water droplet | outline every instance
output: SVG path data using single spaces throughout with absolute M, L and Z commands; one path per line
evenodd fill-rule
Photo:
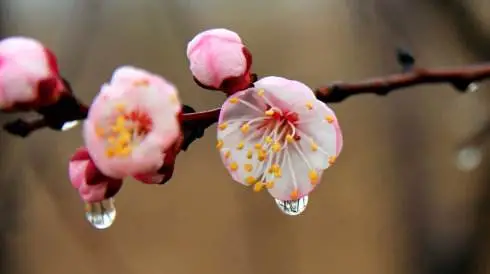
M 75 127 L 79 124 L 79 121 L 78 120 L 74 120 L 76 121 L 65 122 L 62 127 L 61 130 L 62 131 L 67 131 Z
M 477 92 L 479 88 L 478 84 L 474 83 L 470 83 L 472 84 L 469 84 L 467 88 L 467 92 L 474 93 L 472 92 Z
M 116 217 L 116 209 L 114 203 L 114 198 L 111 198 L 95 203 L 87 203 L 85 210 L 85 216 L 88 222 L 95 228 L 100 230 L 109 228 L 113 223 Z
M 463 171 L 471 171 L 475 169 L 479 166 L 481 162 L 483 157 L 481 149 L 477 147 L 465 147 L 460 150 L 457 155 L 456 163 L 458 168 Z
M 304 212 L 307 206 L 308 202 L 308 197 L 307 195 L 297 200 L 284 201 L 276 199 L 275 200 L 276 204 L 282 212 L 286 214 L 286 215 L 295 216 L 299 215 Z

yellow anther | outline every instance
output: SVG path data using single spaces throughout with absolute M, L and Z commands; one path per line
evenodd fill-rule
M 330 156 L 328 159 L 329 164 L 332 165 L 334 164 L 336 160 L 336 156 Z
M 107 157 L 110 158 L 114 157 L 115 155 L 115 149 L 111 147 L 110 147 L 106 149 L 105 152 Z
M 239 99 L 237 97 L 233 97 L 229 99 L 229 102 L 233 104 L 235 104 L 239 102 Z
M 313 151 L 317 151 L 319 147 L 318 146 L 315 142 L 312 142 L 311 145 L 311 150 Z
M 273 142 L 273 138 L 271 136 L 267 136 L 265 137 L 265 141 L 267 144 L 271 144 Z
M 245 180 L 248 185 L 251 185 L 257 182 L 258 181 L 254 178 L 256 177 L 251 176 L 247 176 Z
M 222 148 L 224 144 L 223 140 L 219 139 L 217 141 L 216 147 L 217 149 L 221 149 Z
M 103 137 L 105 135 L 105 131 L 104 128 L 97 126 L 95 128 L 95 132 L 98 137 Z
M 268 189 L 270 189 L 274 187 L 274 182 L 272 181 L 267 182 L 265 183 L 265 187 Z
M 289 134 L 287 134 L 286 137 L 286 141 L 289 143 L 293 143 L 294 142 L 294 138 L 293 135 Z
M 308 110 L 312 110 L 313 108 L 313 104 L 311 102 L 307 102 L 309 103 L 306 103 L 306 107 Z
M 247 159 L 252 159 L 253 155 L 253 151 L 251 150 L 249 150 L 246 155 Z
M 234 171 L 238 170 L 238 166 L 237 162 L 234 162 L 230 163 L 230 164 L 229 168 L 233 171 Z
M 257 93 L 259 96 L 263 96 L 265 92 L 265 90 L 263 89 L 259 89 L 257 92 Z
M 314 170 L 310 170 L 309 174 L 308 174 L 310 181 L 310 182 L 312 185 L 316 185 L 318 182 L 319 178 L 318 173 Z
M 120 112 L 124 112 L 126 108 L 125 104 L 121 103 L 117 104 L 115 106 L 116 111 Z
M 263 161 L 265 160 L 267 156 L 267 152 L 264 150 L 260 150 L 258 153 L 258 160 L 262 162 Z
M 241 142 L 237 145 L 237 149 L 240 150 L 244 148 L 244 142 L 243 141 Z
M 261 182 L 258 182 L 254 184 L 253 190 L 256 192 L 258 192 L 262 190 L 264 186 L 265 185 Z
M 274 111 L 272 109 L 268 109 L 270 110 L 265 111 L 265 115 L 269 116 L 273 116 L 274 115 Z
M 251 164 L 245 164 L 244 167 L 245 171 L 250 172 L 253 170 L 253 165 Z
M 290 198 L 293 200 L 298 200 L 299 196 L 299 193 L 298 189 L 294 189 L 290 194 Z
M 119 135 L 117 139 L 116 138 L 116 143 L 120 145 L 126 145 L 130 143 L 132 136 L 128 131 L 121 131 Z
M 148 86 L 149 84 L 149 80 L 147 79 L 140 79 L 133 82 L 134 87 L 135 86 Z
M 273 166 L 273 173 L 276 178 L 280 178 L 282 175 L 282 171 L 279 165 L 275 164 Z
M 279 142 L 275 142 L 272 146 L 272 151 L 275 152 L 279 152 L 281 148 L 281 144 Z
M 327 115 L 325 118 L 326 121 L 331 124 L 332 123 L 335 121 L 334 117 L 330 115 Z
M 116 149 L 116 156 L 122 156 L 120 157 L 128 156 L 132 151 L 132 147 L 130 146 L 123 146 L 125 147 L 120 147 Z
M 231 156 L 231 151 L 227 150 L 228 151 L 224 152 L 224 158 L 227 159 Z
M 262 145 L 259 143 L 258 143 L 254 145 L 255 149 L 260 150 L 262 150 Z
M 225 130 L 227 127 L 228 126 L 227 123 L 222 123 L 217 127 L 221 130 Z
M 241 126 L 241 129 L 242 133 L 246 134 L 249 130 L 250 127 L 249 124 L 245 124 Z

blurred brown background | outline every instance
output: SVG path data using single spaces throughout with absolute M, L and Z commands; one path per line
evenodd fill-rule
M 322 185 L 310 197 L 309 209 L 300 217 L 288 217 L 280 213 L 267 193 L 255 194 L 230 180 L 214 148 L 214 127 L 187 152 L 180 155 L 175 176 L 167 186 L 154 187 L 128 182 L 117 198 L 118 217 L 114 226 L 105 231 L 95 231 L 84 220 L 82 204 L 67 180 L 67 159 L 82 142 L 79 127 L 63 134 L 44 130 L 22 139 L 1 134 L 0 210 L 1 266 L 3 273 L 48 274 L 59 273 L 82 274 L 152 274 L 161 273 L 184 274 L 321 274 L 490 273 L 489 241 L 490 231 L 490 179 L 488 158 L 473 172 L 461 172 L 456 167 L 455 154 L 458 143 L 477 132 L 489 117 L 488 84 L 481 86 L 479 93 L 460 95 L 447 86 L 423 86 L 394 93 L 387 97 L 358 96 L 334 106 L 344 130 L 345 147 L 337 165 L 325 174 Z M 423 67 L 457 65 L 490 60 L 490 2 L 483 0 L 270 0 L 266 1 L 186 0 L 3 0 L 1 6 L 3 36 L 16 35 L 33 36 L 57 52 L 62 70 L 82 99 L 88 104 L 117 66 L 129 63 L 163 75 L 180 87 L 182 100 L 200 110 L 218 106 L 224 100 L 221 94 L 201 90 L 192 83 L 185 54 L 186 43 L 197 33 L 208 28 L 225 27 L 238 32 L 253 52 L 255 72 L 261 75 L 278 75 L 300 80 L 314 87 L 337 80 L 353 81 L 400 71 L 393 52 L 400 46 L 409 48 Z

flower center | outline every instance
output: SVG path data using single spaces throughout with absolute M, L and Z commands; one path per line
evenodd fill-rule
M 106 128 L 101 127 L 97 127 L 98 135 L 106 141 L 106 151 L 105 149 L 106 156 L 110 158 L 115 157 L 126 157 L 130 155 L 134 147 L 140 143 L 152 129 L 153 123 L 151 117 L 146 112 L 136 109 L 127 112 L 125 105 L 121 104 L 116 106 L 115 111 Z

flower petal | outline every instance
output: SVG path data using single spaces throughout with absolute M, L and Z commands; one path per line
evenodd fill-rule
M 276 76 L 269 76 L 261 79 L 254 83 L 255 88 L 260 89 L 264 89 L 267 97 L 276 108 L 283 109 L 290 109 L 294 106 L 296 108 L 300 107 L 305 108 L 311 103 L 316 100 L 316 98 L 312 90 L 304 84 L 300 82 Z

